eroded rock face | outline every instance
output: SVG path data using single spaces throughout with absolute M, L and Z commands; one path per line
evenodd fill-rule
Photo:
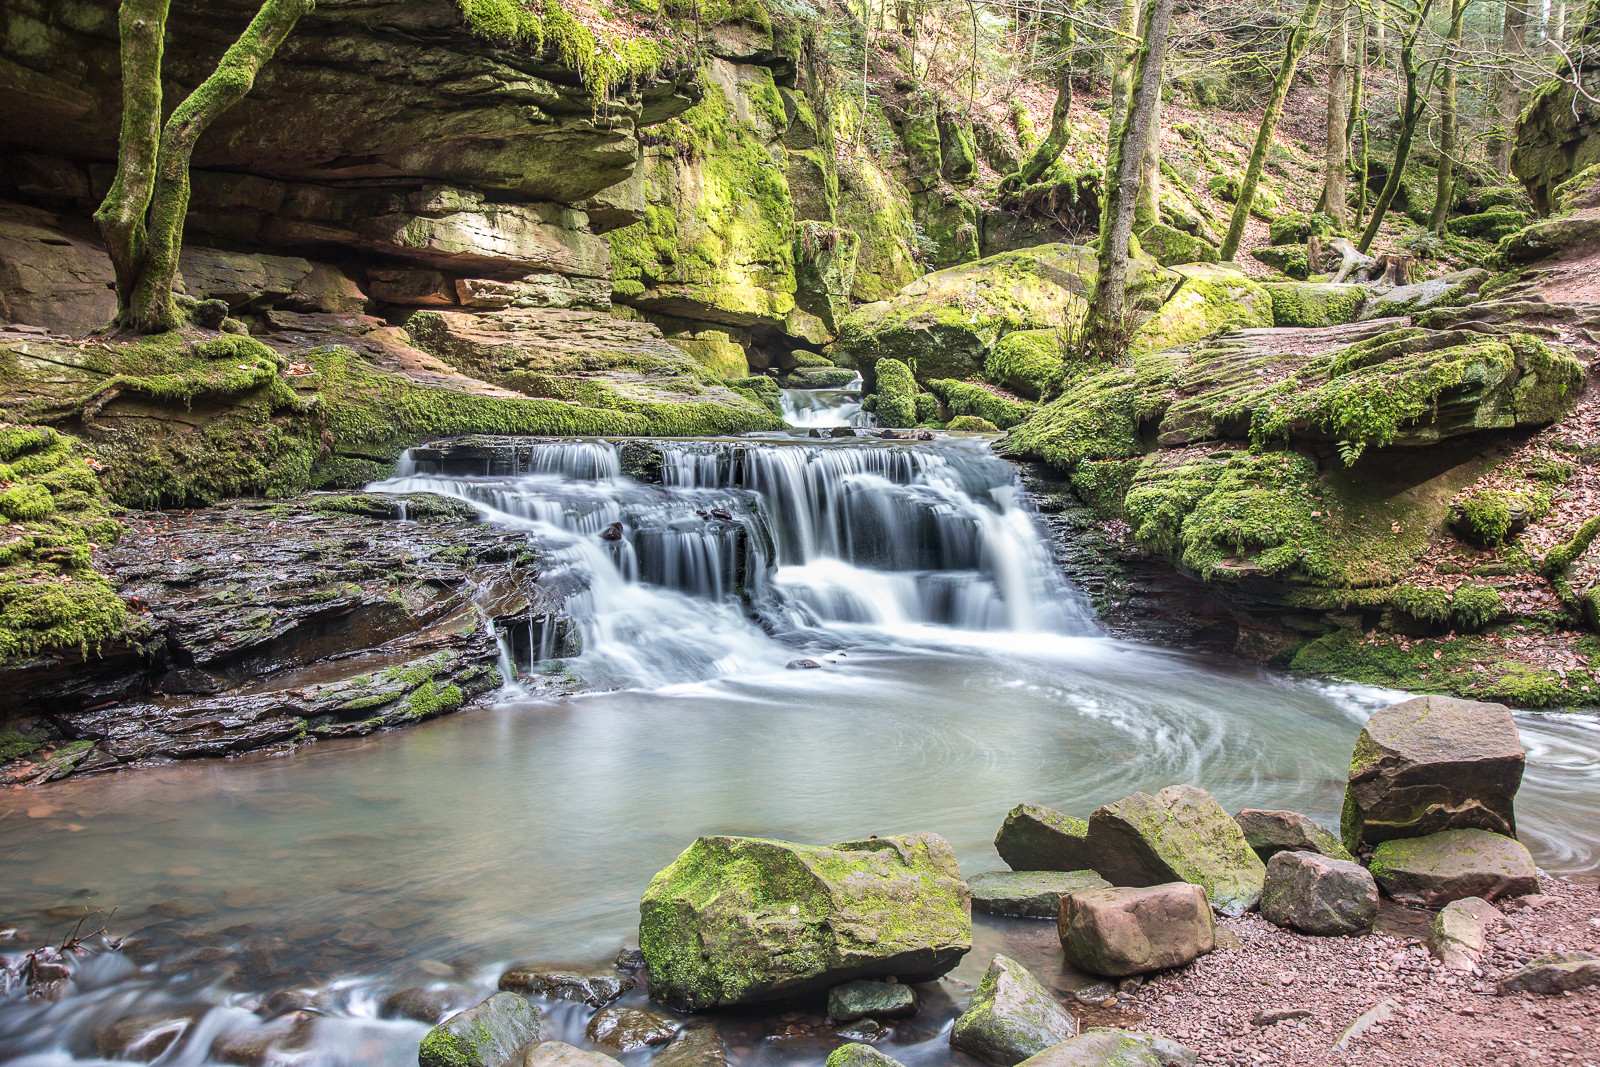
M 501 992 L 495 994 L 476 1006 L 456 1014 L 434 1028 L 423 1038 L 419 1048 L 419 1067 L 506 1067 L 517 1062 L 518 1055 L 527 1045 L 543 1040 L 543 1016 L 541 1011 L 517 994 Z
M 1180 966 L 1215 949 L 1215 923 L 1206 891 L 1198 885 L 1176 882 L 1142 888 L 1110 888 L 1073 893 L 1064 899 L 1057 929 L 1068 961 L 1081 970 L 1110 977 L 1120 977 Z
M 1010 1067 L 1077 1034 L 1077 1021 L 1025 967 L 1005 956 L 996 956 L 973 994 L 968 1010 L 956 1019 L 951 1032 L 951 1046 L 999 1067 Z
M 38 326 L 55 333 L 79 337 L 108 325 L 117 308 L 111 263 L 92 238 L 68 236 L 59 217 L 22 205 L 0 204 L 0 321 Z
M 1282 851 L 1276 854 L 1267 865 L 1266 879 L 1260 903 L 1262 917 L 1277 925 L 1318 936 L 1356 935 L 1370 931 L 1377 916 L 1379 897 L 1376 881 L 1368 871 L 1353 861 L 1332 858 L 1313 852 Z
M 1600 84 L 1600 71 L 1584 52 L 1579 52 L 1581 92 L 1557 79 L 1547 82 L 1536 91 L 1518 121 L 1511 160 L 1511 170 L 1527 189 L 1537 209 L 1545 214 L 1554 208 L 1552 193 L 1563 181 L 1600 161 L 1600 139 L 1592 135 L 1600 118 L 1593 101 Z
M 1355 743 L 1341 826 L 1344 844 L 1352 853 L 1362 844 L 1427 835 L 1450 829 L 1479 829 L 1505 835 L 1515 835 L 1513 801 L 1522 777 L 1526 757 L 1509 707 L 1441 696 L 1422 696 L 1380 710 L 1367 723 Z
M 653 879 L 641 903 L 640 946 L 649 969 L 651 997 L 679 1010 L 696 1010 L 798 996 L 826 989 L 853 979 L 892 975 L 909 984 L 931 980 L 949 971 L 971 947 L 970 902 L 952 851 L 943 839 L 933 834 L 914 834 L 818 847 L 752 838 L 701 837 Z
M 1398 902 L 1434 908 L 1469 897 L 1480 897 L 1488 901 L 1536 893 L 1539 887 L 1537 871 L 1528 850 L 1514 839 L 1479 829 L 1449 830 L 1422 837 L 1390 840 L 1380 844 L 1374 852 L 1369 869 L 1382 887 Z
M 1095 871 L 1116 886 L 1143 887 L 1178 881 L 1202 885 L 1212 907 L 1223 915 L 1239 916 L 1256 904 L 1265 878 L 1265 866 L 1246 841 L 1238 825 L 1208 793 L 1191 785 L 1170 786 L 1155 795 L 1137 793 L 1095 811 L 1090 818 L 1087 839 Z
M 1021 803 L 1009 812 L 993 843 L 1001 857 L 1014 871 L 1076 871 L 1092 867 L 1087 841 L 1088 822 L 1041 806 Z

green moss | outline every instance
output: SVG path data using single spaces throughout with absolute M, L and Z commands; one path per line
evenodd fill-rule
M 1065 379 L 1059 331 L 1051 329 L 1017 331 L 1007 334 L 999 340 L 986 358 L 985 374 L 993 382 L 1032 399 L 1046 399 L 1058 391 Z
M 1439 588 L 1422 588 L 1406 585 L 1397 588 L 1391 595 L 1391 603 L 1399 610 L 1419 621 L 1440 624 L 1447 622 L 1451 616 L 1451 598 L 1448 592 Z
M 552 49 L 566 66 L 578 72 L 600 102 L 613 87 L 659 70 L 669 57 L 658 43 L 644 36 L 625 35 L 606 29 L 596 30 L 572 14 L 557 0 L 534 0 L 531 4 L 518 0 L 455 0 L 467 26 L 476 36 L 534 51 Z
M 36 729 L 24 733 L 11 729 L 0 730 L 0 765 L 36 752 L 49 738 L 48 730 Z
M 1471 534 L 1474 541 L 1485 546 L 1500 546 L 1510 539 L 1514 515 L 1522 514 L 1528 522 L 1536 521 L 1548 512 L 1552 499 L 1550 491 L 1536 486 L 1523 485 L 1508 489 L 1492 489 L 1476 491 L 1459 502 L 1460 521 Z
M 1165 348 L 1189 343 L 1232 329 L 1269 327 L 1273 325 L 1273 301 L 1267 290 L 1240 272 L 1218 267 L 1191 264 L 1176 268 L 1184 277 L 1182 284 L 1154 315 L 1139 326 L 1134 338 L 1134 350 Z
M 1348 323 L 1356 320 L 1369 291 L 1363 286 L 1292 282 L 1267 282 L 1265 287 L 1271 295 L 1274 324 L 1281 327 L 1319 327 Z
M 1084 460 L 1126 459 L 1146 451 L 1140 427 L 1158 421 L 1170 401 L 1171 379 L 1181 362 L 1171 349 L 1137 353 L 1131 366 L 1118 366 L 1074 378 L 1054 401 L 1042 406 L 1010 432 L 1002 444 L 1002 451 L 1019 458 L 1037 459 L 1067 472 Z
M 974 415 L 962 415 L 950 420 L 945 429 L 958 432 L 998 432 L 1000 428 L 988 420 Z
M 874 408 L 879 424 L 891 428 L 908 428 L 916 425 L 918 421 L 916 405 L 918 390 L 915 379 L 909 367 L 901 361 L 887 358 L 878 360 L 875 367 L 877 385 L 876 400 Z
M 952 416 L 976 416 L 1001 429 L 1008 429 L 1022 422 L 1033 410 L 1033 405 L 1005 399 L 979 385 L 948 379 L 941 379 L 928 382 L 929 389 L 940 398 Z

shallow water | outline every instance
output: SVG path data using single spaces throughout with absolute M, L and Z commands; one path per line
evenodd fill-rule
M 755 834 L 816 843 L 926 829 L 947 837 L 968 873 L 1002 867 L 990 843 L 1007 809 L 1025 799 L 1080 815 L 1135 790 L 1193 781 L 1229 807 L 1293 807 L 1335 826 L 1351 744 L 1366 714 L 1400 694 L 1311 681 L 1099 636 L 1070 593 L 1033 571 L 1040 547 L 998 464 L 970 442 L 941 457 L 859 460 L 817 444 L 741 466 L 714 463 L 690 446 L 666 489 L 633 486 L 592 451 L 513 479 L 455 479 L 455 491 L 504 520 L 544 532 L 566 568 L 600 580 L 583 611 L 587 652 L 556 666 L 621 688 L 549 702 L 527 697 L 380 737 L 312 745 L 286 757 L 180 765 L 0 795 L 0 899 L 30 945 L 63 936 L 83 909 L 113 909 L 112 933 L 145 929 L 145 941 L 88 962 L 74 995 L 55 1005 L 26 1004 L 15 989 L 0 1000 L 0 1061 L 46 1064 L 94 1059 L 94 1028 L 120 1016 L 205 1012 L 161 1063 L 208 1063 L 214 1037 L 260 1030 L 254 1007 L 275 990 L 315 990 L 321 1015 L 305 1045 L 270 1062 L 413 1064 L 423 1024 L 377 1019 L 380 996 L 403 987 L 444 983 L 480 1000 L 511 960 L 605 962 L 635 933 L 638 899 L 650 877 L 699 833 Z M 1600 855 L 1600 722 L 1589 716 L 1520 716 L 1530 764 L 1518 807 L 1520 834 L 1547 870 L 1585 874 Z M 715 495 L 747 531 L 774 530 L 771 584 L 745 596 L 681 567 L 677 588 L 628 580 L 623 550 L 597 551 L 590 529 L 603 504 L 627 525 L 635 565 L 647 573 L 671 553 L 707 560 L 706 538 L 636 536 L 686 526 L 673 509 L 704 507 Z M 914 588 L 949 578 L 918 553 L 856 537 L 829 543 L 813 534 L 862 532 L 878 512 L 851 510 L 849 485 L 920 502 L 936 517 L 917 528 L 965 575 L 966 598 L 916 599 L 866 619 L 816 589 L 908 580 Z M 907 1063 L 954 1063 L 943 1028 L 995 950 L 1017 953 L 1051 972 L 1049 924 L 980 919 L 975 950 L 949 980 L 927 990 L 929 1009 L 882 1045 Z M 765 1040 L 783 1019 L 739 1016 L 723 1023 L 739 1062 L 816 1062 L 841 1039 L 811 1034 Z M 582 1015 L 568 1006 L 558 1012 L 565 1039 L 581 1042 Z M 831 570 L 806 582 L 778 580 L 787 567 Z M 670 624 L 679 632 L 644 646 L 639 635 Z M 784 669 L 799 656 L 821 663 L 820 669 Z M 513 500 L 565 501 L 540 511 Z

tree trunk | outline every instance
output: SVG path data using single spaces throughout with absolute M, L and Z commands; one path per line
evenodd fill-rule
M 105 240 L 114 271 L 118 304 L 117 324 L 132 326 L 130 300 L 145 267 L 148 238 L 146 216 L 152 193 L 163 111 L 161 78 L 165 30 L 171 0 L 124 0 L 119 13 L 122 55 L 123 101 L 117 172 L 110 190 L 94 217 Z
M 1140 186 L 1135 208 L 1134 225 L 1136 231 L 1141 231 L 1160 221 L 1161 103 L 1159 86 L 1152 114 L 1147 127 L 1147 134 L 1142 153 Z
M 1020 188 L 1036 183 L 1054 166 L 1066 146 L 1070 132 L 1068 126 L 1072 100 L 1073 50 L 1076 39 L 1075 25 L 1071 18 L 1077 6 L 1076 0 L 1069 3 L 1060 33 L 1061 55 L 1056 74 L 1056 97 L 1052 109 L 1050 129 L 1046 137 L 1017 171 L 1002 182 L 1002 189 Z
M 1373 208 L 1373 213 L 1357 245 L 1359 252 L 1367 253 L 1398 190 L 1404 167 L 1407 161 L 1416 124 L 1426 106 L 1426 99 L 1418 93 L 1419 77 L 1415 61 L 1415 44 L 1432 4 L 1432 0 L 1423 0 L 1416 11 L 1415 23 L 1401 36 L 1400 63 L 1406 86 L 1401 105 L 1401 124 L 1393 162 L 1385 183 Z
M 1364 10 L 1361 15 L 1356 60 L 1353 71 L 1351 91 L 1351 111 L 1348 119 L 1351 138 L 1359 136 L 1359 185 L 1354 225 L 1360 227 L 1364 220 L 1368 195 L 1368 180 L 1370 161 L 1370 146 L 1365 107 L 1365 70 L 1367 59 L 1367 29 L 1366 16 Z
M 1290 36 L 1265 111 L 1262 123 L 1244 176 L 1240 184 L 1239 195 L 1233 211 L 1228 232 L 1219 251 L 1219 258 L 1224 261 L 1234 259 L 1240 245 L 1268 150 L 1283 109 L 1300 58 L 1308 44 L 1321 8 L 1322 0 L 1306 0 L 1301 17 Z
M 1097 280 L 1085 328 L 1092 345 L 1107 355 L 1118 355 L 1125 342 L 1124 328 L 1129 249 L 1140 182 L 1143 151 L 1159 99 L 1173 0 L 1151 0 L 1142 44 L 1134 66 L 1127 116 L 1108 144 L 1108 171 L 1117 179 L 1108 185 L 1102 209 Z
M 1463 32 L 1463 24 L 1467 0 L 1452 0 L 1451 15 L 1446 42 L 1441 56 L 1440 101 L 1441 124 L 1439 148 L 1440 158 L 1437 170 L 1436 197 L 1431 223 L 1432 228 L 1439 237 L 1448 236 L 1448 221 L 1453 193 L 1458 134 L 1457 91 L 1459 53 Z
M 1489 161 L 1499 175 L 1506 178 L 1510 173 L 1510 159 L 1514 138 L 1513 133 L 1521 102 L 1515 73 L 1526 52 L 1527 0 L 1505 0 L 1501 44 L 1501 70 L 1495 81 L 1495 108 L 1498 128 L 1489 136 L 1487 147 Z
M 1349 130 L 1347 125 L 1349 56 L 1349 0 L 1342 0 L 1332 16 L 1333 27 L 1329 43 L 1329 66 L 1325 175 L 1323 195 L 1324 210 L 1340 230 L 1344 228 L 1347 216 L 1347 181 Z
M 190 191 L 190 163 L 196 140 L 214 120 L 250 92 L 257 74 L 315 0 L 267 0 L 238 40 L 225 52 L 215 71 L 176 108 L 157 137 L 151 136 L 161 111 L 160 82 L 161 39 L 168 7 L 166 0 L 125 0 L 122 6 L 124 110 L 117 179 L 96 217 L 107 239 L 116 272 L 120 325 L 144 332 L 163 332 L 183 322 L 172 296 Z
M 1121 0 L 1115 36 L 1108 51 L 1113 58 L 1110 108 L 1108 114 L 1108 131 L 1115 131 L 1121 128 L 1126 112 L 1134 60 L 1140 46 L 1136 37 L 1140 15 L 1140 0 Z M 1108 185 L 1114 178 L 1108 169 L 1106 180 Z

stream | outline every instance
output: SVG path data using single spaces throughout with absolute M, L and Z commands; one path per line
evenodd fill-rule
M 651 876 L 700 833 L 749 834 L 818 843 L 925 829 L 947 837 L 968 873 L 1002 867 L 990 843 L 1008 808 L 1028 800 L 1082 816 L 1133 791 L 1192 781 L 1231 809 L 1292 807 L 1336 827 L 1350 748 L 1367 714 L 1404 694 L 1302 678 L 1108 637 L 1055 567 L 1013 469 L 977 438 L 824 440 L 780 434 L 756 438 L 660 442 L 660 485 L 624 477 L 616 442 L 541 442 L 511 475 L 414 462 L 372 491 L 443 493 L 472 503 L 488 521 L 531 531 L 545 548 L 543 580 L 565 591 L 582 650 L 562 657 L 537 619 L 500 626 L 504 661 L 522 673 L 495 705 L 382 736 L 312 744 L 283 757 L 187 763 L 0 794 L 0 924 L 21 930 L 0 952 L 62 938 L 96 908 L 126 945 L 84 959 L 64 1000 L 27 1001 L 16 982 L 0 997 L 0 1062 L 45 1065 L 128 1058 L 129 1041 L 165 1033 L 161 1063 L 413 1064 L 425 1023 L 389 1016 L 388 994 L 423 986 L 451 1009 L 480 1001 L 512 961 L 606 964 L 636 934 L 638 900 Z M 1520 835 L 1546 871 L 1587 876 L 1600 858 L 1600 722 L 1588 715 L 1519 715 L 1530 762 L 1518 805 Z M 974 1062 L 948 1048 L 948 1024 L 995 951 L 1017 955 L 1063 991 L 1087 980 L 1063 970 L 1052 924 L 976 916 L 975 949 L 879 1047 L 911 1066 Z M 783 1009 L 732 1014 L 719 1022 L 737 1064 L 816 1064 L 841 1041 L 817 1014 Z M 562 1039 L 586 1046 L 579 1006 L 557 1002 L 552 1011 Z M 587 696 L 542 697 L 550 678 L 582 680 Z M 816 418 L 853 418 L 828 401 Z

